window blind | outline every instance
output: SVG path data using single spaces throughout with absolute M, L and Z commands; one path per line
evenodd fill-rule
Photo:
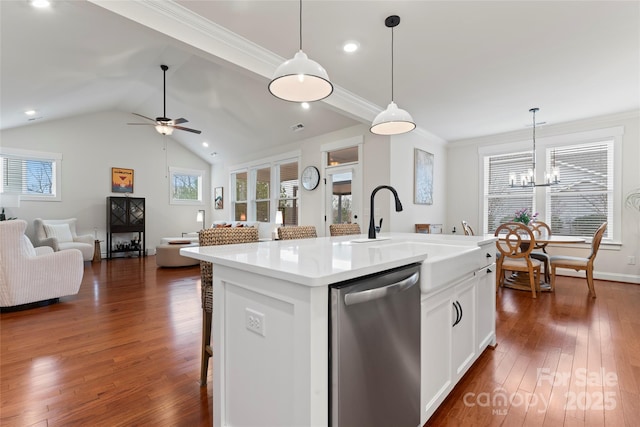
M 592 143 L 567 146 L 547 150 L 548 163 L 554 161 L 560 172 L 560 184 L 551 187 L 547 197 L 547 206 L 551 220 L 550 224 L 554 233 L 558 234 L 591 237 L 604 221 L 610 223 L 604 237 L 609 237 L 609 232 L 613 227 L 613 140 Z
M 532 167 L 532 152 L 527 153 L 516 153 L 488 156 L 484 158 L 485 179 L 486 231 L 493 234 L 500 224 L 513 220 L 516 210 L 527 208 L 534 213 L 534 193 L 532 187 L 511 187 L 509 179 L 511 172 L 525 172 Z
M 19 194 L 24 195 L 54 195 L 55 187 L 55 160 L 32 159 L 9 156 L 2 156 L 2 192 Z

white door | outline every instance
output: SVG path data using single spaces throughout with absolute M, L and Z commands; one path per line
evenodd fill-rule
M 351 166 L 335 167 L 325 168 L 325 175 L 326 179 L 325 192 L 325 235 L 329 236 L 329 225 L 341 223 L 358 223 L 363 231 L 363 225 L 361 219 L 361 183 L 358 175 L 356 166 Z

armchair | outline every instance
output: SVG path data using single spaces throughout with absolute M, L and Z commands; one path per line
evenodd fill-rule
M 82 255 L 79 250 L 68 250 L 55 252 L 49 247 L 34 248 L 28 237 L 24 234 L 27 224 L 24 220 L 11 220 L 0 222 L 0 307 L 11 307 L 36 302 L 49 300 L 78 293 L 82 279 L 84 270 Z
M 94 236 L 89 234 L 79 235 L 76 232 L 76 218 L 57 220 L 48 220 L 37 218 L 34 221 L 34 238 L 36 247 L 45 246 L 51 247 L 55 252 L 68 249 L 80 249 L 84 261 L 92 261 L 94 253 Z

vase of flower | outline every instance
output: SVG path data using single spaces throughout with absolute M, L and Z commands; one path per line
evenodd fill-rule
M 522 208 L 524 209 L 517 210 L 515 213 L 513 221 L 522 223 L 526 225 L 528 225 L 532 222 L 537 218 L 538 214 L 537 212 L 533 214 L 530 212 L 528 208 Z

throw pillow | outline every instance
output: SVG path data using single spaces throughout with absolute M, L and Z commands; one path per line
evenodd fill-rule
M 46 237 L 55 237 L 59 243 L 69 242 L 73 242 L 73 239 L 69 225 L 70 224 L 65 223 L 63 224 L 43 224 L 45 231 Z
M 29 257 L 33 257 L 36 256 L 36 251 L 33 245 L 30 240 L 26 235 L 22 235 L 21 244 L 21 250 L 23 254 Z

